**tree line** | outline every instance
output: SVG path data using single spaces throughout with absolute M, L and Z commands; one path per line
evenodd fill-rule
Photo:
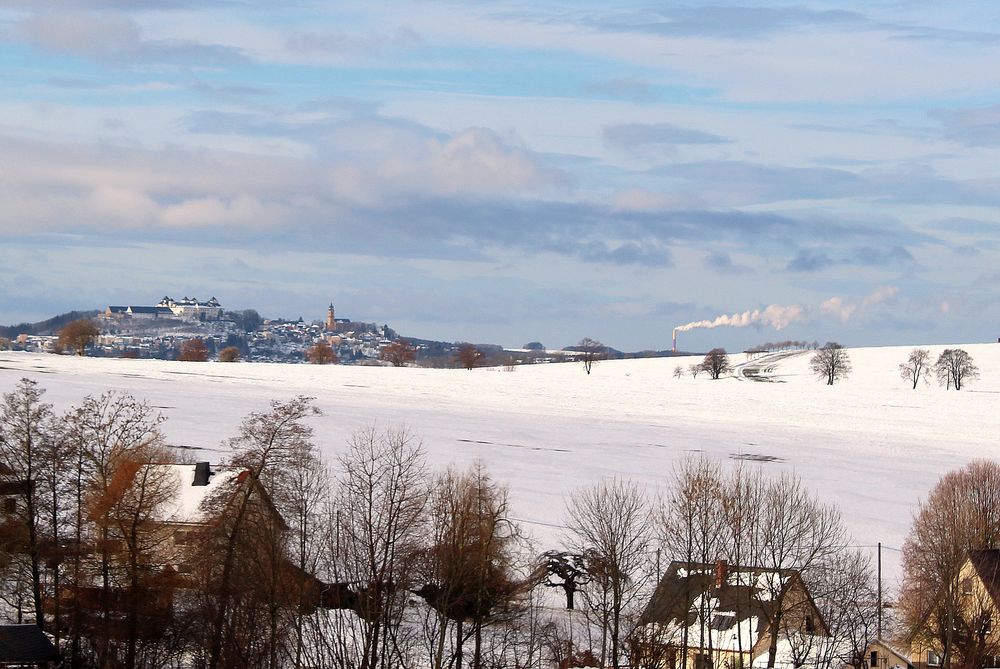
M 913 349 L 906 360 L 898 366 L 901 379 L 912 384 L 914 390 L 922 382 L 927 385 L 932 374 L 945 389 L 961 390 L 969 381 L 979 378 L 979 370 L 970 354 L 963 349 L 944 349 L 934 363 L 929 349 Z M 850 357 L 845 348 L 836 342 L 828 342 L 821 347 L 810 347 L 816 350 L 809 362 L 810 370 L 822 381 L 829 385 L 848 377 L 853 370 Z M 714 381 L 726 374 L 732 373 L 735 369 L 725 348 L 714 348 L 707 353 L 702 361 L 688 366 L 687 373 L 694 378 L 705 372 Z M 676 365 L 672 374 L 674 378 L 683 378 L 685 371 L 682 366 Z

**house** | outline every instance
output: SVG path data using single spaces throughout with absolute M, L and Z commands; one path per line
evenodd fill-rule
M 675 561 L 671 563 L 642 614 L 631 642 L 643 666 L 657 666 L 666 669 L 720 669 L 766 665 L 772 640 L 776 640 L 777 650 L 775 666 L 800 666 L 817 653 L 828 633 L 821 615 L 798 571 L 745 566 L 730 566 L 723 559 L 714 564 L 682 562 Z
M 1000 579 L 1000 549 L 970 550 L 959 572 L 956 611 L 952 616 L 951 652 L 953 656 L 951 666 L 972 669 L 1000 667 Z M 934 669 L 944 663 L 948 610 L 945 604 L 945 591 L 943 588 L 925 616 L 923 622 L 910 638 L 910 659 L 915 669 Z
M 51 641 L 37 625 L 31 624 L 20 624 L 18 625 L 0 625 L 0 667 L 21 668 L 33 668 L 44 669 L 58 666 L 59 654 Z
M 907 654 L 884 639 L 876 639 L 869 644 L 865 650 L 863 666 L 857 667 L 847 665 L 842 669 L 914 669 Z

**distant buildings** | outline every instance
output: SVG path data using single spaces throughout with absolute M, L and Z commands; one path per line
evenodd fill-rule
M 214 296 L 206 302 L 202 302 L 195 298 L 184 297 L 178 301 L 165 295 L 156 306 L 133 306 L 109 305 L 104 312 L 105 316 L 111 318 L 129 318 L 151 320 L 161 318 L 176 318 L 185 320 L 205 322 L 218 320 L 222 317 L 223 308 Z

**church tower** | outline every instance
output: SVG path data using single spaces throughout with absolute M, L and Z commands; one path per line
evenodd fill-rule
M 335 313 L 333 304 L 331 303 L 328 309 L 325 327 L 326 331 L 335 331 L 336 329 Z

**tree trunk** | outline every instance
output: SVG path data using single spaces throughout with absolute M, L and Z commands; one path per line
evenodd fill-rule
M 780 627 L 782 616 L 782 607 L 783 603 L 781 597 L 775 601 L 775 612 L 771 627 L 771 636 L 769 641 L 768 654 L 768 660 L 767 667 L 771 668 L 775 667 L 778 639 L 780 632 Z

